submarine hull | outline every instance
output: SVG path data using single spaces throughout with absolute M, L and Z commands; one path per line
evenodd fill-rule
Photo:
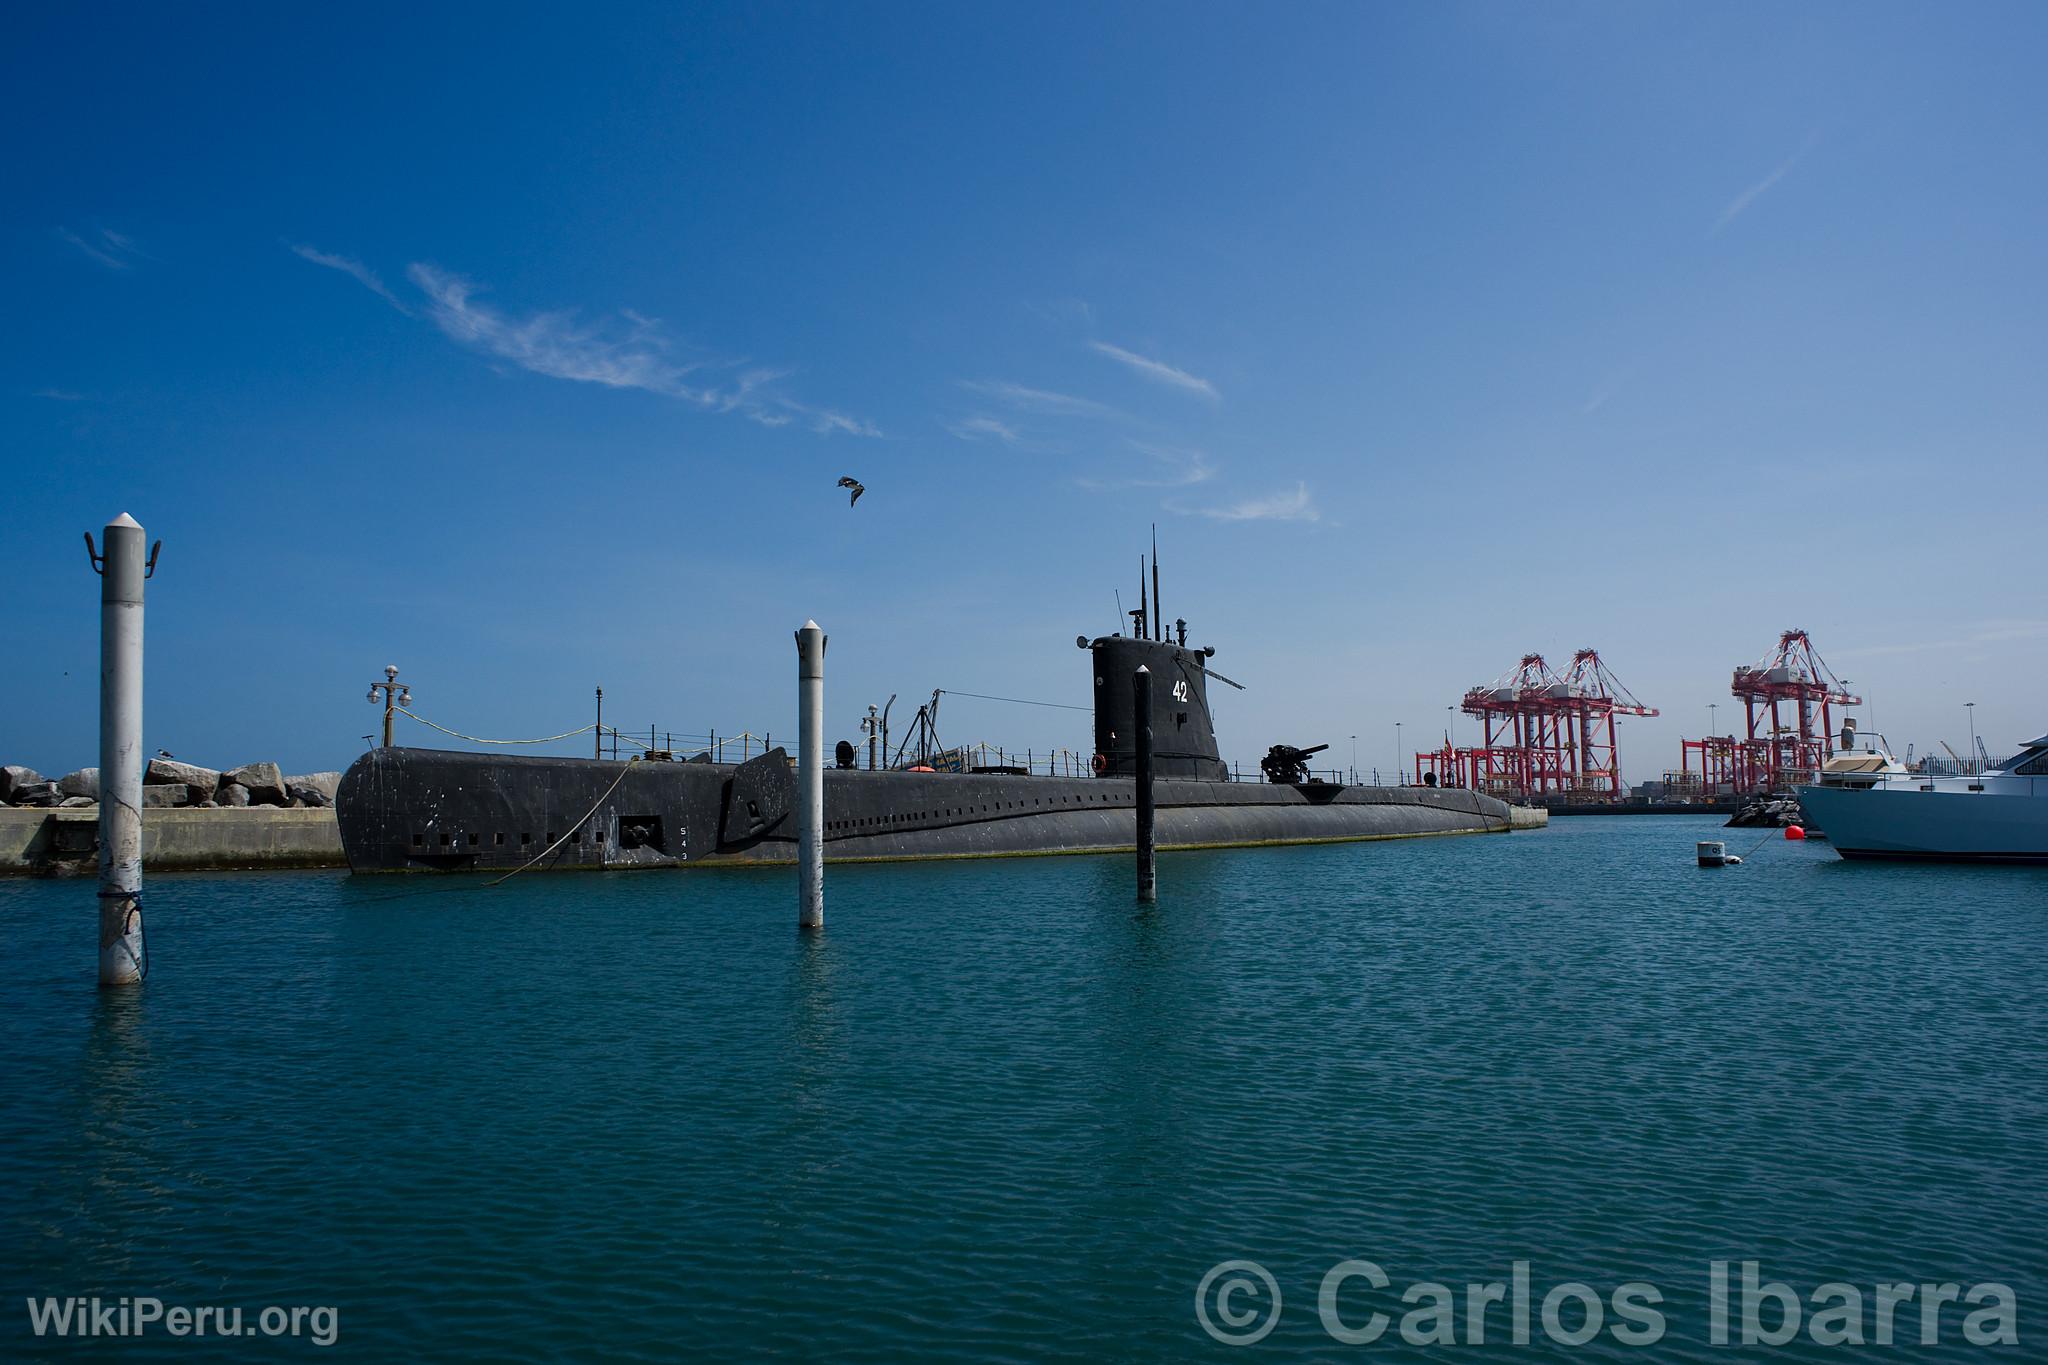
M 364 754 L 345 773 L 336 800 L 343 847 L 354 872 L 616 869 L 794 863 L 797 845 L 794 782 L 786 754 L 779 749 L 743 764 L 517 757 L 393 747 Z M 1135 835 L 1135 782 L 1127 777 L 1066 777 L 830 769 L 825 774 L 825 860 L 876 861 L 1117 852 L 1132 848 Z M 1165 777 L 1155 781 L 1158 847 L 1169 849 L 1257 846 L 1508 831 L 1511 818 L 1506 804 L 1469 790 L 1304 783 L 1297 786 Z

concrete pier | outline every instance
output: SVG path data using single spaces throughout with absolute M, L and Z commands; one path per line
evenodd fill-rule
M 339 868 L 347 866 L 333 809 L 242 808 L 238 809 L 144 809 L 141 824 L 141 859 L 153 872 L 251 870 L 294 868 Z M 99 846 L 98 813 L 90 807 L 71 810 L 0 809 L 0 876 L 82 876 L 94 870 Z

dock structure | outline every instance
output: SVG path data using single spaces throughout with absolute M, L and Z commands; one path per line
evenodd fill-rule
M 1735 668 L 1729 693 L 1744 704 L 1746 735 L 1711 735 L 1699 740 L 1681 740 L 1681 768 L 1666 780 L 1682 790 L 1712 797 L 1735 798 L 1787 791 L 1797 784 L 1814 781 L 1835 744 L 1834 709 L 1859 706 L 1863 702 L 1821 659 L 1805 629 L 1784 630 L 1774 650 L 1755 663 Z
M 1562 676 L 1551 669 L 1540 653 L 1526 654 L 1515 667 L 1489 683 L 1469 689 L 1456 709 L 1480 722 L 1483 742 L 1472 748 L 1455 748 L 1448 736 L 1440 749 L 1416 754 L 1414 781 L 1429 785 L 1467 787 L 1509 800 L 1587 804 L 1620 802 L 1626 795 L 1619 757 L 1616 719 L 1623 716 L 1655 717 L 1659 710 L 1641 704 L 1609 671 L 1595 648 L 1578 649 Z

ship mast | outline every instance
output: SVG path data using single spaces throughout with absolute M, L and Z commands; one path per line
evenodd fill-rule
M 1157 549 L 1156 522 L 1152 526 L 1152 552 L 1151 561 L 1152 583 L 1152 608 L 1153 640 L 1163 640 L 1165 619 L 1159 589 L 1160 585 Z

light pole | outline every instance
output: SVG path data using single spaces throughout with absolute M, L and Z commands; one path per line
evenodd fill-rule
M 1970 733 L 1971 737 L 1969 755 L 1969 761 L 1973 774 L 1982 772 L 1978 761 L 1974 724 L 1974 708 L 1977 703 L 1973 701 L 1966 703 L 1966 709 L 1969 715 Z
M 1718 733 L 1717 726 L 1717 714 L 1718 704 L 1714 703 L 1709 703 L 1710 719 L 1709 735 L 1713 736 Z
M 1405 776 L 1406 768 L 1402 737 L 1402 722 L 1396 721 L 1397 741 L 1395 771 L 1397 779 L 1397 785 L 1405 785 Z
M 1350 779 L 1353 784 L 1358 782 L 1357 759 L 1357 736 L 1354 734 L 1350 736 L 1352 750 Z
M 381 699 L 384 703 L 383 724 L 383 747 L 393 747 L 394 708 L 409 707 L 412 701 L 408 687 L 402 686 L 396 681 L 399 670 L 396 665 L 389 665 L 384 669 L 386 681 L 379 683 L 373 681 L 368 690 L 367 701 L 374 705 Z
M 1878 733 L 1876 729 L 1874 718 L 1874 706 L 1870 702 L 1866 691 L 1863 699 L 1865 710 L 1864 724 L 1869 733 L 1874 735 Z M 1845 692 L 1850 685 L 1849 680 L 1842 680 Z

